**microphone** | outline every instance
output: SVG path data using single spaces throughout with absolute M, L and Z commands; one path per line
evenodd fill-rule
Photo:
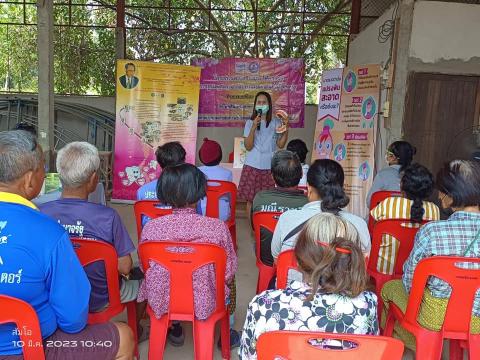
M 258 109 L 257 112 L 257 116 L 261 116 L 262 114 L 262 109 Z M 261 124 L 260 122 L 257 126 L 257 130 L 260 130 Z

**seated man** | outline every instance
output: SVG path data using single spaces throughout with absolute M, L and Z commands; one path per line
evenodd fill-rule
M 309 201 L 304 194 L 303 190 L 299 190 L 297 187 L 302 177 L 302 166 L 296 154 L 287 150 L 281 150 L 274 153 L 271 163 L 271 172 L 276 185 L 274 189 L 261 191 L 257 193 L 253 201 L 251 218 L 253 219 L 253 213 L 258 212 L 284 212 L 291 209 L 300 209 Z M 274 261 L 271 252 L 271 243 L 273 234 L 269 230 L 261 229 L 260 258 L 264 264 L 272 266 Z
M 30 200 L 36 197 L 41 189 L 45 173 L 43 153 L 34 136 L 24 131 L 0 131 L 0 233 L 2 238 L 0 258 L 2 276 L 7 273 L 7 281 L 0 281 L 0 294 L 18 298 L 30 304 L 35 310 L 39 319 L 42 338 L 53 343 L 77 344 L 77 346 L 61 346 L 45 347 L 46 359 L 133 359 L 134 346 L 133 335 L 128 326 L 122 323 L 107 323 L 87 326 L 88 304 L 90 293 L 90 284 L 74 251 L 67 233 L 57 222 L 40 213 Z M 13 324 L 0 325 L 0 359 L 22 359 L 22 348 L 17 346 L 20 340 Z M 87 347 L 80 345 L 89 341 L 112 345 Z
M 132 268 L 132 259 L 130 254 L 135 251 L 135 247 L 119 215 L 114 209 L 87 201 L 88 195 L 95 190 L 98 182 L 98 171 L 100 163 L 98 152 L 95 146 L 86 142 L 72 142 L 63 147 L 57 154 L 56 165 L 62 185 L 62 198 L 57 200 L 40 205 L 40 211 L 59 222 L 68 232 L 71 237 L 76 237 L 103 241 L 114 246 L 118 256 L 118 271 L 123 276 L 120 286 L 121 303 L 125 303 L 136 300 L 139 287 L 139 280 L 127 280 Z M 96 262 L 84 267 L 92 287 L 90 299 L 90 312 L 101 311 L 108 303 L 108 289 L 105 270 L 103 262 Z M 137 314 L 139 319 L 143 312 L 141 306 Z
M 205 138 L 203 143 L 198 152 L 200 162 L 205 165 L 198 168 L 203 172 L 207 178 L 207 180 L 233 181 L 232 171 L 219 165 L 222 159 L 222 148 L 218 142 Z M 221 196 L 219 203 L 219 219 L 223 221 L 229 220 L 230 216 L 230 195 Z M 206 214 L 207 200 L 205 196 L 200 202 L 198 212 L 204 215 Z M 215 181 L 210 184 L 215 187 Z

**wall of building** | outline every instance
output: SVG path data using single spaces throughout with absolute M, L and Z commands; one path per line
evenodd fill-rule
M 451 74 L 476 75 L 480 74 L 480 5 L 429 1 L 419 1 L 415 3 L 409 54 L 409 71 L 431 72 Z

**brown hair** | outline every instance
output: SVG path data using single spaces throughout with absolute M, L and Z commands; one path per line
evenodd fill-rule
M 307 275 L 312 286 L 312 293 L 307 300 L 312 300 L 315 294 L 319 291 L 326 293 L 342 294 L 351 297 L 355 297 L 368 288 L 369 280 L 366 270 L 364 255 L 361 250 L 358 233 L 351 223 L 331 213 L 322 213 L 313 217 L 309 220 L 300 234 L 295 247 L 295 255 L 300 269 Z

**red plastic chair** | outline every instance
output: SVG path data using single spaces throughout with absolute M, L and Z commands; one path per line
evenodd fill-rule
M 384 200 L 389 197 L 397 196 L 401 196 L 402 193 L 398 191 L 379 191 L 374 193 L 373 192 L 371 199 L 369 209 L 369 213 L 368 228 L 371 235 L 372 235 L 373 231 L 373 227 L 375 222 L 374 218 L 372 217 L 370 213 L 378 204 Z
M 88 323 L 91 324 L 105 323 L 115 316 L 123 312 L 127 307 L 128 323 L 133 332 L 135 341 L 135 352 L 139 359 L 138 350 L 138 338 L 136 320 L 136 301 L 132 301 L 122 305 L 120 298 L 120 292 L 118 266 L 118 256 L 113 246 L 102 241 L 88 240 L 76 238 L 71 238 L 72 243 L 81 264 L 85 266 L 97 261 L 103 261 L 105 267 L 109 301 L 108 306 L 103 310 L 99 312 L 89 313 L 88 318 Z
M 229 163 L 233 163 L 234 161 L 234 153 L 233 151 L 229 153 Z
M 205 244 L 178 242 L 165 242 L 147 242 L 139 245 L 139 256 L 145 272 L 150 268 L 150 259 L 168 270 L 170 274 L 170 301 L 168 313 L 157 319 L 152 309 L 147 305 L 147 311 L 150 315 L 151 327 L 149 346 L 149 360 L 162 359 L 164 350 L 168 326 L 171 320 L 188 321 L 193 322 L 194 352 L 194 358 L 198 360 L 213 359 L 214 333 L 216 323 L 221 320 L 222 359 L 230 359 L 230 347 L 229 316 L 225 302 L 225 294 L 224 289 L 225 283 L 226 253 L 224 249 L 212 244 Z M 214 264 L 216 271 L 215 287 L 216 291 L 216 308 L 209 318 L 205 320 L 197 320 L 194 315 L 194 306 L 192 277 L 195 270 L 207 264 Z M 181 252 L 172 251 L 172 248 L 183 248 Z
M 229 194 L 230 210 L 230 218 L 225 222 L 231 234 L 233 246 L 235 250 L 237 249 L 236 234 L 236 218 L 235 213 L 236 209 L 237 189 L 235 183 L 226 181 L 214 180 L 209 180 L 207 187 L 207 193 L 206 216 L 215 218 L 219 218 L 219 203 L 221 197 Z
M 293 249 L 281 252 L 277 260 L 276 272 L 277 276 L 277 280 L 276 289 L 284 289 L 287 287 L 288 273 L 290 269 L 294 270 L 298 270 L 298 266 L 296 258 Z
M 381 291 L 384 284 L 389 280 L 402 278 L 403 272 L 403 266 L 405 262 L 410 254 L 414 244 L 415 236 L 420 227 L 407 227 L 406 225 L 412 222 L 408 219 L 396 219 L 394 220 L 383 220 L 375 223 L 373 230 L 372 243 L 367 269 L 369 276 L 374 279 L 375 283 L 377 297 L 381 300 Z M 400 243 L 397 254 L 393 274 L 385 274 L 378 271 L 377 266 L 381 242 L 384 234 L 390 235 L 397 239 Z M 383 304 L 380 300 L 377 307 L 379 316 L 381 315 Z M 426 222 L 421 223 L 425 224 Z
M 317 360 L 355 360 L 359 359 L 378 360 L 401 360 L 403 353 L 403 343 L 396 339 L 390 337 L 366 335 L 334 334 L 331 333 L 295 331 L 272 331 L 263 333 L 259 338 L 257 344 L 257 350 L 258 360 L 288 359 Z M 309 340 L 326 339 L 349 341 L 355 343 L 357 347 L 350 349 L 323 349 L 310 344 Z
M 158 206 L 164 206 L 156 200 L 141 200 L 134 203 L 134 209 L 136 223 L 138 239 L 140 239 L 143 226 L 142 225 L 142 216 L 147 216 L 152 219 L 162 216 L 172 214 L 172 208 L 162 208 Z
M 267 265 L 262 262 L 260 256 L 260 238 L 261 228 L 264 228 L 269 231 L 273 234 L 281 212 L 257 212 L 253 214 L 253 224 L 255 236 L 256 248 L 256 265 L 258 269 L 259 273 L 257 282 L 257 286 L 256 293 L 258 294 L 263 291 L 267 289 L 270 281 L 275 275 L 276 271 L 276 267 Z
M 469 359 L 480 359 L 480 335 L 474 335 L 470 333 L 470 326 L 472 310 L 476 292 L 480 287 L 480 269 L 468 269 L 457 267 L 456 264 L 465 263 L 474 263 L 480 265 L 480 258 L 437 256 L 421 260 L 415 269 L 412 286 L 405 314 L 395 304 L 390 302 L 384 334 L 388 336 L 392 336 L 395 321 L 416 336 L 416 359 L 427 359 L 436 360 L 441 359 L 443 339 L 452 339 L 450 357 L 464 359 L 459 352 L 458 341 L 464 341 L 469 349 Z M 431 275 L 443 280 L 449 284 L 452 290 L 448 304 L 443 325 L 440 331 L 436 332 L 423 328 L 417 321 L 424 292 L 428 280 Z M 454 354 L 451 353 L 453 344 Z
M 0 309 L 2 309 L 0 317 L 0 324 L 13 323 L 17 326 L 17 330 L 20 340 L 24 344 L 22 347 L 24 360 L 43 360 L 45 359 L 42 336 L 39 321 L 36 313 L 33 307 L 25 301 L 12 297 L 4 295 L 0 295 Z

